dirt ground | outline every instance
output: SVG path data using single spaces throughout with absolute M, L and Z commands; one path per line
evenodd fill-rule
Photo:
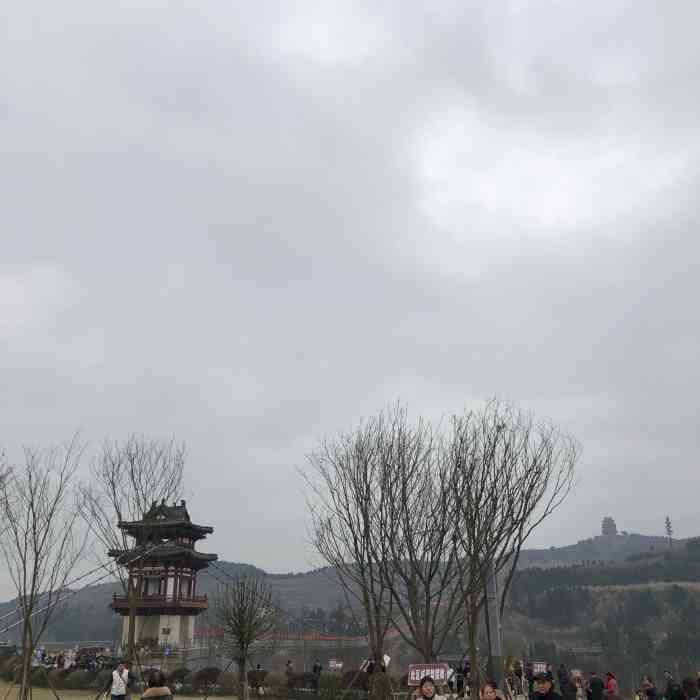
M 57 693 L 61 700 L 95 700 L 97 693 L 93 690 L 57 690 Z M 51 690 L 47 688 L 32 688 L 32 700 L 56 700 Z M 0 681 L 0 700 L 5 700 L 7 695 L 7 700 L 16 700 L 18 692 L 17 686 L 8 694 L 10 687 L 8 683 Z M 237 700 L 236 696 L 217 696 L 212 696 L 212 700 Z M 138 700 L 138 695 L 134 695 L 131 700 Z M 178 697 L 185 698 L 190 696 L 179 696 Z M 103 694 L 100 698 L 104 698 Z
M 57 691 L 62 700 L 94 700 L 96 693 L 95 691 L 71 690 L 65 690 L 63 691 Z M 0 700 L 4 700 L 7 695 L 7 700 L 12 700 L 17 697 L 19 687 L 15 686 L 10 692 L 10 685 L 5 682 L 0 682 Z M 32 700 L 55 700 L 55 697 L 50 689 L 46 688 L 32 688 Z

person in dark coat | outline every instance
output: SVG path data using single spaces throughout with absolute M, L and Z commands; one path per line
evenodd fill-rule
M 562 662 L 559 667 L 557 671 L 557 675 L 559 686 L 560 693 L 564 694 L 564 690 L 568 680 L 568 674 L 565 666 Z
M 667 689 L 666 694 L 666 700 L 688 700 L 683 688 L 680 684 L 671 682 Z
M 642 684 L 642 690 L 647 700 L 659 700 L 659 695 L 653 679 L 651 675 L 647 674 L 643 677 Z
M 539 700 L 563 700 L 562 696 L 555 691 L 554 687 L 553 678 L 551 672 L 537 673 L 534 678 L 535 682 L 535 697 Z
M 171 691 L 166 684 L 164 674 L 160 671 L 155 671 L 150 676 L 147 684 L 147 688 L 142 697 L 142 700 L 173 700 Z
M 598 675 L 596 671 L 592 671 L 587 685 L 587 694 L 588 700 L 602 700 L 605 688 L 603 681 Z
M 699 692 L 698 685 L 696 681 L 691 677 L 685 677 L 682 682 L 682 687 L 686 697 L 690 700 L 698 700 Z
M 568 674 L 567 676 L 560 678 L 560 690 L 564 700 L 576 700 L 577 696 L 577 685 L 575 679 Z
M 667 669 L 664 673 L 664 680 L 665 684 L 664 693 L 664 697 L 668 698 L 670 695 L 671 687 L 674 683 L 674 681 L 671 672 Z

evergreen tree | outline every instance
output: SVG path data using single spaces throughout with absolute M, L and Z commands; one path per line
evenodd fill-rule
M 665 526 L 666 534 L 669 543 L 669 547 L 672 547 L 673 541 L 673 529 L 671 521 L 670 516 L 666 515 Z

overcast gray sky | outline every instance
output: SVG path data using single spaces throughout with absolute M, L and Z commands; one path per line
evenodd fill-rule
M 225 558 L 253 563 L 272 571 L 302 570 L 314 563 L 307 549 L 305 506 L 297 468 L 316 441 L 401 398 L 416 412 L 437 416 L 497 394 L 558 422 L 584 444 L 579 486 L 568 505 L 537 532 L 534 546 L 563 545 L 597 533 L 602 516 L 614 514 L 621 529 L 659 534 L 668 512 L 679 536 L 699 535 L 697 483 L 700 315 L 698 265 L 700 6 L 697 2 L 283 2 L 15 2 L 5 4 L 0 47 L 1 190 L 0 313 L 0 443 L 15 460 L 23 443 L 40 446 L 68 440 L 76 429 L 89 444 L 135 432 L 176 437 L 187 444 L 191 515 L 217 529 L 208 546 Z

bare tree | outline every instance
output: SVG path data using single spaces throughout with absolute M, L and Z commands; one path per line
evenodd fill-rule
M 538 421 L 513 406 L 492 401 L 479 411 L 468 411 L 451 419 L 448 431 L 420 419 L 409 425 L 406 409 L 400 405 L 364 423 L 356 432 L 323 443 L 309 459 L 316 475 L 311 502 L 314 545 L 330 565 L 334 567 L 348 595 L 359 599 L 367 620 L 373 653 L 381 648 L 389 621 L 426 662 L 436 659 L 450 637 L 467 622 L 473 666 L 476 670 L 476 635 L 479 613 L 484 606 L 486 582 L 494 571 L 505 580 L 499 606 L 501 614 L 522 547 L 536 527 L 564 501 L 572 486 L 579 445 L 550 424 Z
M 22 657 L 19 699 L 25 700 L 29 697 L 31 661 L 34 651 L 64 594 L 69 576 L 80 559 L 84 549 L 85 539 L 79 535 L 77 525 L 78 516 L 72 500 L 73 494 L 72 483 L 79 465 L 81 453 L 75 440 L 66 447 L 42 452 L 26 449 L 23 467 L 14 467 L 8 477 L 0 480 L 0 515 L 3 525 L 0 541 L 8 572 L 17 593 L 19 611 L 23 622 L 22 641 Z
M 323 440 L 318 449 L 308 457 L 312 473 L 305 476 L 311 490 L 309 505 L 312 521 L 311 539 L 316 549 L 328 564 L 342 587 L 349 607 L 353 612 L 360 608 L 368 633 L 370 652 L 376 662 L 381 664 L 384 653 L 384 642 L 391 620 L 391 593 L 375 559 L 375 554 L 380 548 L 380 522 L 386 505 L 382 498 L 381 483 L 381 445 L 386 428 L 384 415 L 380 415 L 362 424 L 352 433 L 339 435 L 335 440 Z
M 401 637 L 428 662 L 435 660 L 449 638 L 463 623 L 463 599 L 460 588 L 460 571 L 456 557 L 457 549 L 454 537 L 455 500 L 450 481 L 450 462 L 446 458 L 446 445 L 440 432 L 426 420 L 419 419 L 414 426 L 409 425 L 405 407 L 397 406 L 393 411 L 381 445 L 381 496 L 385 515 L 379 520 L 380 547 L 375 554 L 384 582 L 391 592 L 393 607 L 392 620 Z
M 325 441 L 309 458 L 316 480 L 306 477 L 312 485 L 311 511 L 313 527 L 312 539 L 318 551 L 334 569 L 348 598 L 359 604 L 367 624 L 371 653 L 379 662 L 382 658 L 386 633 L 390 623 L 427 662 L 436 658 L 455 627 L 462 623 L 458 570 L 454 561 L 455 546 L 452 535 L 454 507 L 440 437 L 429 423 L 421 420 L 414 426 L 409 425 L 405 407 L 397 405 L 363 423 L 356 431 Z
M 244 698 L 248 698 L 248 685 L 246 681 L 246 666 L 250 657 L 251 646 L 274 631 L 278 617 L 277 608 L 273 605 L 272 591 L 265 581 L 258 577 L 240 577 L 220 590 L 214 601 L 213 612 L 225 634 L 225 642 L 238 666 L 240 685 Z
M 456 560 L 461 570 L 461 587 L 465 602 L 469 636 L 468 640 L 472 667 L 478 668 L 476 656 L 476 636 L 479 614 L 485 603 L 485 591 L 488 577 L 500 574 L 504 581 L 500 601 L 500 611 L 502 615 L 509 586 L 518 563 L 521 549 L 535 528 L 561 505 L 572 487 L 575 467 L 579 452 L 578 443 L 546 422 L 537 422 L 528 414 L 511 405 L 492 401 L 482 411 L 469 411 L 452 419 L 449 443 L 449 472 L 458 508 L 454 533 L 459 551 Z
M 173 440 L 163 441 L 149 439 L 132 435 L 124 443 L 105 441 L 101 455 L 92 465 L 90 482 L 81 489 L 80 513 L 104 550 L 128 552 L 132 546 L 128 534 L 119 528 L 120 522 L 141 520 L 154 502 L 161 501 L 170 502 L 178 500 L 182 496 L 185 447 Z M 135 652 L 135 612 L 136 594 L 126 568 L 118 567 L 118 575 L 125 593 L 129 598 L 128 656 L 133 659 Z

